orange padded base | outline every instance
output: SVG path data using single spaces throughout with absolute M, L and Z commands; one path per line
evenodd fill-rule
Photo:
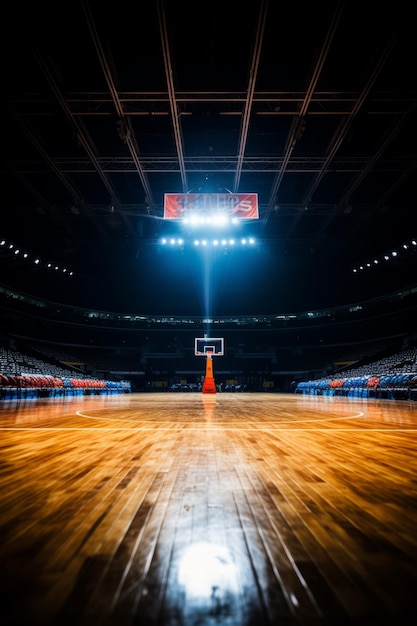
M 216 388 L 214 378 L 206 377 L 204 381 L 202 389 L 202 393 L 206 393 L 215 394 L 216 392 Z

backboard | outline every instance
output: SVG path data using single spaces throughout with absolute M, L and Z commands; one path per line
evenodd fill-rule
M 202 338 L 195 338 L 195 356 L 206 356 L 209 354 L 212 356 L 224 356 L 224 338 L 208 338 L 204 337 Z

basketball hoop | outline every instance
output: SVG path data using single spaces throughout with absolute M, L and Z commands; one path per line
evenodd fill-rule
M 202 356 L 206 358 L 206 373 L 202 389 L 202 394 L 216 394 L 216 387 L 213 372 L 213 357 L 224 356 L 224 338 L 210 338 L 206 336 L 203 338 L 195 338 L 195 356 Z

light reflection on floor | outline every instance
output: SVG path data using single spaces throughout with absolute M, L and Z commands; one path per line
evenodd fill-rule
M 235 616 L 238 609 L 235 601 L 239 589 L 237 569 L 227 547 L 217 544 L 205 542 L 196 542 L 187 548 L 179 563 L 178 580 L 182 602 L 181 611 L 184 617 L 191 614 L 195 616 L 196 612 L 201 615 L 212 616 Z

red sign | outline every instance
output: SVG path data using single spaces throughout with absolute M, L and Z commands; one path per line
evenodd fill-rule
M 258 197 L 256 193 L 244 194 L 188 194 L 164 194 L 164 219 L 182 219 L 194 215 L 200 216 L 205 215 L 210 216 L 214 214 L 225 214 L 231 218 L 235 217 L 239 219 L 259 219 L 258 204 Z

